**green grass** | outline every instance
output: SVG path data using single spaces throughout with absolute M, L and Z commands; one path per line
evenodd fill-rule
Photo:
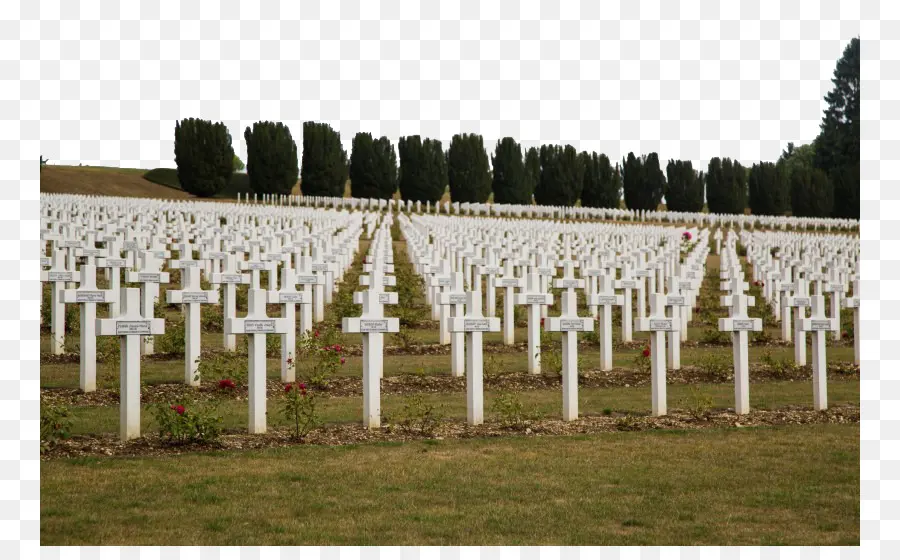
M 586 545 L 859 545 L 859 425 L 814 425 L 792 427 L 600 434 L 588 436 L 522 437 L 330 447 L 304 446 L 245 452 L 190 453 L 177 457 L 122 459 L 92 458 L 46 461 L 41 464 L 41 545 L 378 545 L 530 545 L 547 544 Z
M 581 415 L 601 415 L 606 408 L 618 413 L 650 414 L 650 387 L 579 388 L 579 411 Z M 776 409 L 791 405 L 808 407 L 812 405 L 812 382 L 760 382 L 751 386 L 750 399 L 752 409 Z M 734 389 L 732 384 L 709 384 L 689 385 L 684 384 L 667 386 L 669 410 L 684 409 L 695 390 L 698 395 L 709 397 L 711 408 L 722 410 L 734 406 Z M 119 409 L 114 406 L 86 406 L 71 408 L 75 416 L 72 432 L 76 434 L 117 434 L 119 424 Z M 322 398 L 319 408 L 321 419 L 327 423 L 359 423 L 362 418 L 362 396 Z M 560 388 L 522 391 L 518 396 L 527 409 L 542 417 L 557 419 L 561 418 L 562 397 Z M 464 391 L 447 393 L 422 393 L 423 403 L 438 406 L 445 419 L 466 420 L 466 399 Z M 248 405 L 246 401 L 220 400 L 219 413 L 224 417 L 224 428 L 245 431 L 248 419 Z M 859 381 L 830 380 L 828 384 L 829 405 L 847 404 L 859 405 Z M 394 422 L 400 417 L 406 397 L 398 394 L 382 394 L 382 415 L 390 422 Z M 267 405 L 269 426 L 289 426 L 279 414 L 280 395 L 270 396 Z M 150 433 L 156 429 L 150 408 L 145 405 L 141 415 L 143 433 Z M 485 409 L 488 420 L 492 418 L 491 405 L 499 392 L 487 390 L 485 394 Z M 190 404 L 172 401 L 171 404 Z
M 236 172 L 232 174 L 230 182 L 222 192 L 216 194 L 213 198 L 235 199 L 238 192 L 244 194 L 250 192 L 248 174 L 241 172 Z M 182 189 L 177 174 L 177 170 L 172 168 L 157 168 L 145 172 L 143 177 L 149 181 L 173 188 Z

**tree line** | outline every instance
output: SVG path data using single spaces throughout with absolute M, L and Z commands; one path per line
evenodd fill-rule
M 456 134 L 445 151 L 440 140 L 415 136 L 400 137 L 396 148 L 387 137 L 374 138 L 369 132 L 359 132 L 353 137 L 349 159 L 338 132 L 326 123 L 304 122 L 301 159 L 289 128 L 281 122 L 258 122 L 244 131 L 250 190 L 260 194 L 290 194 L 299 178 L 303 195 L 343 197 L 348 180 L 352 197 L 389 199 L 399 192 L 400 199 L 436 203 L 448 191 L 453 202 L 501 203 L 620 208 L 621 204 L 632 210 L 657 210 L 664 197 L 667 210 L 685 212 L 744 213 L 748 208 L 753 214 L 859 218 L 859 38 L 852 39 L 834 69 L 833 89 L 825 98 L 827 104 L 816 140 L 796 148 L 789 142 L 777 162 L 759 162 L 748 168 L 729 158 L 712 157 L 705 170 L 695 170 L 691 161 L 669 160 L 664 168 L 657 153 L 629 154 L 618 163 L 604 154 L 578 152 L 572 145 L 546 145 L 525 149 L 511 137 L 499 139 L 490 157 L 479 134 Z M 182 188 L 198 196 L 212 196 L 227 186 L 232 172 L 244 166 L 233 152 L 231 136 L 224 124 L 197 119 L 184 119 L 175 126 L 175 159 Z

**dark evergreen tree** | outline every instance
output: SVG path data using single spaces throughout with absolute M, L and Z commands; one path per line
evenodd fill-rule
M 655 152 L 638 158 L 630 151 L 628 155 L 623 161 L 623 190 L 626 207 L 633 210 L 646 210 L 653 211 L 657 210 L 666 189 L 666 183 L 665 176 L 660 168 L 658 156 Z
M 303 124 L 303 149 L 301 167 L 301 189 L 304 196 L 323 196 L 340 197 L 344 195 L 345 187 L 348 176 L 348 164 L 346 152 L 341 143 L 340 134 L 332 129 L 330 125 L 323 123 L 309 122 Z
M 541 171 L 541 165 L 539 149 L 535 147 L 530 147 L 525 153 L 524 163 L 526 178 L 526 189 L 533 197 L 525 204 L 532 204 L 540 181 Z
M 559 206 L 574 206 L 580 195 L 582 190 L 584 168 L 576 150 L 571 145 L 559 146 L 543 145 L 540 151 L 540 180 L 535 191 L 535 202 L 540 205 Z
M 391 199 L 397 188 L 397 162 L 395 150 L 388 138 L 384 137 L 375 140 L 370 133 L 361 132 L 356 134 L 353 140 L 349 168 L 349 175 L 351 187 L 351 196 L 358 198 L 366 198 Z
M 771 162 L 761 162 L 752 166 L 748 179 L 748 203 L 752 213 L 758 215 L 783 215 L 789 207 L 789 190 L 784 175 L 783 169 Z
M 704 202 L 703 198 L 704 190 L 702 173 L 698 174 L 692 167 L 692 162 L 679 160 L 669 160 L 666 168 L 667 184 L 665 199 L 667 210 L 679 212 L 702 212 Z
M 708 209 L 710 213 L 739 214 L 744 214 L 747 202 L 746 169 L 738 162 L 727 158 L 721 159 L 716 157 L 711 159 L 708 165 L 706 181 L 706 196 Z
M 298 168 L 297 147 L 287 126 L 280 122 L 275 123 L 266 121 L 254 123 L 252 128 L 246 127 L 244 136 L 248 152 L 247 170 L 249 187 L 252 192 L 262 194 L 290 194 L 297 181 L 299 172 Z
M 585 207 L 606 208 L 619 208 L 621 198 L 619 173 L 617 168 L 612 166 L 608 157 L 604 154 L 598 154 L 594 152 L 584 157 L 585 167 L 581 200 L 581 205 Z
M 792 215 L 802 217 L 829 217 L 833 211 L 834 197 L 833 188 L 827 175 L 821 169 L 803 166 L 795 169 L 791 176 L 791 195 Z
M 400 176 L 399 185 L 401 196 L 404 200 L 419 201 L 424 202 L 429 201 L 433 203 L 439 201 L 443 195 L 447 184 L 447 177 L 446 158 L 439 140 L 426 139 L 423 143 L 419 135 L 405 137 L 401 137 L 398 145 L 400 161 Z
M 491 180 L 488 156 L 484 146 L 482 136 L 475 134 L 453 135 L 447 154 L 447 163 L 450 197 L 453 202 L 472 202 L 483 203 L 487 201 L 491 193 Z
M 497 143 L 494 154 L 491 159 L 493 170 L 492 184 L 493 202 L 499 204 L 532 204 L 532 189 L 530 181 L 526 176 L 526 170 L 520 145 L 512 137 L 505 137 Z
M 174 148 L 178 179 L 183 190 L 200 197 L 210 197 L 222 191 L 229 183 L 233 170 L 234 153 L 231 136 L 226 126 L 222 122 L 214 123 L 207 120 L 188 118 L 176 123 Z

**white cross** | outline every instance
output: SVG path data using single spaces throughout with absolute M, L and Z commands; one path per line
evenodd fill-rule
M 313 306 L 301 305 L 300 324 L 300 333 L 307 333 L 312 329 L 313 319 L 313 308 L 315 307 L 317 314 L 324 313 L 324 277 L 313 273 L 311 257 L 306 256 L 298 257 L 297 264 L 298 270 L 295 278 L 296 284 L 302 286 L 304 292 L 310 295 L 306 297 L 312 297 Z
M 219 304 L 219 293 L 214 290 L 200 290 L 200 271 L 198 267 L 182 268 L 182 290 L 167 290 L 166 295 L 167 303 L 182 304 L 184 309 L 185 325 L 185 383 L 194 386 L 199 386 L 198 361 L 200 357 L 201 338 L 200 319 L 200 304 Z
M 221 273 L 215 272 L 211 275 L 211 284 L 216 285 L 224 285 L 223 292 L 223 321 L 236 317 L 236 286 L 239 284 L 250 285 L 250 274 L 243 274 L 238 271 L 235 255 L 225 252 L 224 265 Z M 236 339 L 235 335 L 223 332 L 223 345 L 226 351 L 236 351 Z
M 718 330 L 724 332 L 732 332 L 735 382 L 735 413 L 740 414 L 746 414 L 750 412 L 749 397 L 749 340 L 748 331 L 763 331 L 762 319 L 748 317 L 747 310 L 749 296 L 737 292 L 728 297 L 732 300 L 729 307 L 732 315 L 728 318 L 721 318 L 718 322 Z
M 118 295 L 121 285 L 121 274 L 120 270 L 127 268 L 127 260 L 123 258 L 109 256 L 105 257 L 99 257 L 97 260 L 97 268 L 106 270 L 107 277 L 110 283 L 109 288 L 112 292 Z M 117 296 L 114 300 L 109 302 L 109 317 L 117 317 L 120 313 L 120 304 Z
M 126 274 L 126 281 L 130 283 L 137 283 L 142 284 L 141 293 L 141 315 L 149 319 L 154 318 L 154 307 L 158 297 L 160 284 L 167 284 L 170 280 L 169 272 L 159 272 L 161 262 L 148 251 L 141 254 L 141 270 L 135 272 L 130 270 Z M 148 336 L 142 339 L 142 355 L 149 355 L 154 353 L 154 346 L 153 337 Z
M 136 288 L 126 288 L 121 291 L 122 313 L 119 317 L 107 319 L 98 319 L 95 323 L 98 336 L 118 336 L 120 340 L 120 380 L 119 384 L 120 406 L 120 436 L 123 441 L 140 437 L 140 351 L 141 337 L 157 335 L 164 333 L 164 319 L 147 319 L 140 312 L 140 291 Z
M 553 301 L 553 295 L 545 292 L 541 288 L 540 276 L 534 272 L 527 274 L 527 286 L 523 292 L 515 296 L 515 304 L 527 306 L 527 327 L 528 333 L 527 337 L 528 373 L 538 374 L 541 372 L 541 359 L 540 333 L 541 311 L 544 306 L 551 305 Z M 574 291 L 566 292 L 574 295 Z
M 84 264 L 81 268 L 79 289 L 65 290 L 61 293 L 63 303 L 76 303 L 80 305 L 80 387 L 83 392 L 92 392 L 96 390 L 96 303 L 107 303 L 118 299 L 118 293 L 111 290 L 99 290 L 96 285 L 96 269 L 94 265 Z
M 662 416 L 667 414 L 666 390 L 666 370 L 665 333 L 674 330 L 678 330 L 679 326 L 674 319 L 665 316 L 665 296 L 658 293 L 650 295 L 650 315 L 646 318 L 639 318 L 635 320 L 635 329 L 639 331 L 650 331 L 651 386 L 652 414 L 656 416 Z
M 588 304 L 598 308 L 598 324 L 600 343 L 600 370 L 609 372 L 612 368 L 612 306 L 623 306 L 625 296 L 615 293 L 613 289 L 614 281 L 613 277 L 604 274 L 599 276 L 599 290 L 594 294 L 588 296 Z
M 497 286 L 501 288 L 505 289 L 504 302 L 503 329 L 503 336 L 504 344 L 509 345 L 514 345 L 514 339 L 514 292 L 515 288 L 521 288 L 523 284 L 522 278 L 518 278 L 514 276 L 513 265 L 512 261 L 507 259 L 504 264 L 504 275 L 497 280 Z
M 62 299 L 62 292 L 65 288 L 65 284 L 74 282 L 74 272 L 65 268 L 65 250 L 57 249 L 53 254 L 51 268 L 40 272 L 41 281 L 51 283 L 51 352 L 57 355 L 62 354 L 64 350 L 65 324 L 65 305 Z
M 812 341 L 812 357 L 813 391 L 814 409 L 819 410 L 827 410 L 827 382 L 826 343 L 826 331 L 833 331 L 840 327 L 837 320 L 826 316 L 825 309 L 824 296 L 820 295 L 810 296 L 811 302 L 811 311 L 810 318 L 802 318 L 797 321 L 799 330 L 803 332 L 811 331 Z
M 860 365 L 860 341 L 861 337 L 859 316 L 860 306 L 860 301 L 859 280 L 855 278 L 852 282 L 853 289 L 853 293 L 852 297 L 845 298 L 844 303 L 844 307 L 852 309 L 853 317 L 853 326 L 854 330 L 853 334 L 854 344 L 854 364 Z
M 466 378 L 467 400 L 467 420 L 470 425 L 483 424 L 483 332 L 500 332 L 500 318 L 483 317 L 481 309 L 481 293 L 477 291 L 467 293 L 466 312 L 465 316 L 458 316 L 450 318 L 450 330 L 454 333 L 465 333 L 467 350 Z
M 293 327 L 286 318 L 269 318 L 266 314 L 266 291 L 258 289 L 249 289 L 248 294 L 248 315 L 243 318 L 229 318 L 225 323 L 225 331 L 231 334 L 248 334 L 248 369 L 249 433 L 256 434 L 266 432 L 266 334 L 283 334 Z
M 830 281 L 825 287 L 830 296 L 830 304 L 831 318 L 836 319 L 840 323 L 841 300 L 846 292 L 846 288 L 843 282 L 840 281 L 838 268 L 833 268 Z M 841 329 L 839 328 L 833 332 L 833 339 L 837 341 L 841 340 Z
M 547 319 L 547 330 L 551 332 L 562 332 L 562 366 L 563 420 L 570 421 L 578 418 L 578 394 L 577 333 L 580 332 L 593 330 L 593 318 L 584 318 L 577 315 L 577 301 L 575 291 L 567 291 L 561 294 L 561 300 L 562 308 L 560 317 L 552 317 Z
M 441 344 L 451 343 L 451 372 L 453 376 L 459 376 L 463 374 L 465 364 L 464 351 L 464 336 L 462 332 L 452 333 L 449 328 L 449 321 L 451 317 L 458 317 L 463 315 L 467 295 L 464 291 L 462 272 L 457 271 L 450 274 L 451 280 L 451 286 L 439 295 L 439 302 L 441 306 L 441 329 L 440 334 Z
M 669 290 L 665 297 L 665 307 L 671 310 L 671 316 L 674 322 L 679 326 L 683 325 L 681 308 L 689 307 L 689 303 L 686 296 L 681 293 L 681 279 L 675 275 L 669 278 Z M 681 329 L 669 331 L 668 334 L 667 357 L 670 366 L 673 371 L 680 370 L 680 359 Z
M 487 285 L 485 294 L 486 304 L 486 313 L 488 317 L 496 317 L 496 278 L 500 273 L 500 268 L 496 263 L 496 259 L 493 251 L 488 250 L 484 265 L 477 265 L 474 272 L 476 277 L 487 276 Z M 476 281 L 476 287 L 480 282 Z
M 614 286 L 618 289 L 624 289 L 624 299 L 622 309 L 622 342 L 632 342 L 632 291 L 645 281 L 641 278 L 632 277 L 630 266 L 626 263 L 623 267 L 622 278 L 614 281 Z
M 284 266 L 281 270 L 281 290 L 268 290 L 267 295 L 268 303 L 281 304 L 281 317 L 286 320 L 289 328 L 281 336 L 281 381 L 287 383 L 295 381 L 295 369 L 289 366 L 288 360 L 294 361 L 296 344 L 296 305 L 311 306 L 312 302 L 308 292 L 296 291 L 296 276 L 291 266 Z
M 806 358 L 806 331 L 802 330 L 799 322 L 805 318 L 805 308 L 811 306 L 811 300 L 809 294 L 809 280 L 801 278 L 795 282 L 796 286 L 795 296 L 786 298 L 786 308 L 794 308 L 794 337 L 795 363 L 799 366 L 805 366 L 807 361 Z
M 342 332 L 347 333 L 361 333 L 363 344 L 363 423 L 366 428 L 376 428 L 380 426 L 381 413 L 380 408 L 380 380 L 382 376 L 383 364 L 383 338 L 385 332 L 399 333 L 399 318 L 384 318 L 383 313 L 383 307 L 379 300 L 379 293 L 372 290 L 365 290 L 363 294 L 361 303 L 363 308 L 361 317 L 355 318 L 342 318 Z

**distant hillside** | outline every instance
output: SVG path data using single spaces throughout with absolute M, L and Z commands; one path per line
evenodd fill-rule
M 84 166 L 69 166 L 45 165 L 40 172 L 40 191 L 50 193 L 65 193 L 106 196 L 139 197 L 171 199 L 185 199 L 194 197 L 177 188 L 173 188 L 144 179 L 145 170 L 137 169 Z

